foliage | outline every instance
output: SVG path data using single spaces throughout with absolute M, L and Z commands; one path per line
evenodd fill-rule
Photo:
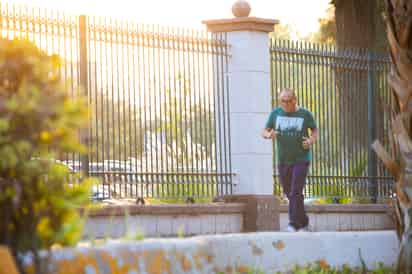
M 369 199 L 363 199 L 358 197 L 367 195 L 363 190 L 357 190 L 357 186 L 360 182 L 360 178 L 363 176 L 368 164 L 367 154 L 365 150 L 360 150 L 359 154 L 360 156 L 355 163 L 349 167 L 347 175 L 356 179 L 344 179 L 343 181 L 338 179 L 331 179 L 331 183 L 325 188 L 327 188 L 326 192 L 328 196 L 327 198 L 321 199 L 320 198 L 319 203 L 324 204 L 332 204 L 334 203 L 339 204 L 362 203 L 366 203 L 370 202 Z
M 295 266 L 293 270 L 285 272 L 278 272 L 275 274 L 394 274 L 395 270 L 391 267 L 388 267 L 379 262 L 375 269 L 370 270 L 366 268 L 366 266 L 352 268 L 347 265 L 343 265 L 342 267 L 331 267 L 327 262 L 323 260 L 319 260 L 318 262 L 304 266 Z M 231 272 L 229 273 L 238 274 L 263 274 L 268 273 L 253 267 L 247 267 L 247 270 L 241 272 L 237 271 Z M 224 272 L 217 272 L 220 273 Z
M 215 127 L 215 117 L 213 112 L 210 107 L 199 102 L 194 102 L 195 92 L 191 87 L 190 81 L 185 79 L 182 75 L 177 75 L 178 86 L 182 88 L 175 90 L 165 89 L 165 97 L 168 99 L 163 102 L 161 108 L 165 114 L 165 118 L 157 116 L 155 121 L 151 121 L 150 128 L 158 134 L 164 135 L 165 142 L 168 148 L 168 153 L 175 162 L 182 166 L 194 165 L 198 161 L 204 161 L 212 157 L 214 145 L 216 144 Z M 213 104 L 210 100 L 208 104 Z
M 279 24 L 275 26 L 274 32 L 270 33 L 270 36 L 271 38 L 288 40 L 293 38 L 291 37 L 297 34 L 297 30 L 292 26 L 289 24 Z
M 64 182 L 69 178 L 69 171 L 66 166 L 53 160 L 67 152 L 83 152 L 84 148 L 77 141 L 78 128 L 84 125 L 87 115 L 87 110 L 84 100 L 71 100 L 64 88 L 59 75 L 60 61 L 57 56 L 49 56 L 27 41 L 1 39 L 0 44 L 0 220 L 0 243 L 9 246 L 17 260 L 19 254 L 30 250 L 37 259 L 37 250 L 50 248 L 53 244 L 74 245 L 81 235 L 82 223 L 78 215 L 77 207 L 85 204 L 88 199 L 88 182 L 83 182 L 80 187 L 74 188 Z
M 161 204 L 168 203 L 166 204 L 197 203 L 209 203 L 213 202 L 213 197 L 217 196 L 219 187 L 216 183 L 209 182 L 207 183 L 202 179 L 197 176 L 184 176 L 178 181 L 183 181 L 186 183 L 179 183 L 173 182 L 167 185 L 163 185 L 157 190 L 165 196 L 161 198 L 153 198 L 145 199 L 151 204 Z M 205 197 L 200 196 L 198 195 L 205 194 Z M 210 179 L 214 181 L 214 179 Z
M 213 105 L 212 98 L 203 98 L 192 89 L 189 81 L 179 74 L 174 80 L 180 88 L 172 89 L 165 87 L 160 98 L 155 94 L 142 95 L 151 99 L 147 101 L 156 101 L 152 104 L 137 105 L 134 98 L 119 99 L 103 92 L 95 101 L 91 102 L 91 107 L 94 117 L 91 122 L 91 133 L 90 158 L 102 160 L 98 158 L 122 160 L 133 159 L 138 161 L 137 165 L 145 165 L 158 164 L 171 170 L 177 167 L 181 168 L 190 165 L 191 169 L 203 162 L 209 161 L 215 152 L 216 135 L 215 130 L 216 117 L 212 109 Z
M 334 44 L 336 41 L 336 28 L 334 10 L 334 6 L 329 6 L 327 10 L 326 11 L 326 17 L 318 19 L 319 25 L 319 29 L 316 33 L 312 34 L 311 41 L 319 43 Z
M 142 110 L 135 106 L 132 98 L 118 99 L 111 95 L 100 90 L 99 95 L 95 100 L 90 103 L 90 109 L 92 117 L 90 127 L 90 136 L 92 137 L 90 141 L 89 151 L 90 159 L 99 159 L 103 154 L 105 159 L 118 159 L 120 154 L 125 160 L 129 157 L 137 157 L 143 154 L 143 144 L 144 132 L 140 125 L 142 124 Z
M 187 198 L 158 198 L 160 199 L 154 198 L 149 198 L 145 200 L 150 204 L 179 204 L 190 203 L 189 200 L 191 198 L 193 199 L 194 203 L 198 204 L 213 203 L 213 198 L 209 197 L 201 198 L 196 198 L 192 196 L 188 195 Z
M 346 265 L 338 268 L 331 267 L 326 261 L 321 260 L 314 264 L 311 264 L 305 267 L 297 266 L 292 271 L 287 273 L 294 274 L 391 274 L 396 272 L 392 267 L 385 266 L 381 263 L 378 264 L 375 269 L 369 270 L 365 266 L 352 268 Z
M 346 1 L 332 1 L 330 6 L 327 8 L 325 17 L 318 19 L 319 25 L 318 31 L 310 35 L 309 40 L 314 42 L 332 44 L 336 44 L 338 34 L 345 43 L 346 44 L 341 46 L 349 47 L 365 47 L 358 44 L 350 44 L 354 42 L 349 40 L 353 36 L 355 36 L 366 41 L 369 34 L 365 33 L 365 30 L 370 31 L 373 38 L 372 42 L 370 46 L 379 51 L 384 51 L 387 47 L 385 36 L 385 27 L 382 19 L 380 15 L 384 10 L 384 1 L 376 1 L 376 4 L 371 1 L 359 2 L 359 5 L 370 5 L 364 10 L 373 9 L 374 11 L 368 15 L 373 17 L 373 19 L 367 19 L 362 22 L 372 21 L 371 27 L 363 26 L 364 27 L 350 28 L 362 21 L 367 16 L 359 11 L 354 13 L 352 12 L 358 8 L 353 6 L 353 2 L 345 0 Z M 336 2 L 340 2 L 338 12 L 341 16 L 342 26 L 341 28 L 345 30 L 337 34 L 336 17 Z M 342 4 L 348 4 L 348 13 L 352 13 L 353 17 L 347 14 Z M 359 16 L 358 20 L 352 20 L 357 17 Z M 351 21 L 360 21 L 358 22 L 349 22 Z

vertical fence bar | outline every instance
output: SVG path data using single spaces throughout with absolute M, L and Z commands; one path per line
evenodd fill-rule
M 139 151 L 140 157 L 136 157 L 136 171 L 142 174 L 136 178 L 140 178 L 139 182 L 140 186 L 137 198 L 142 198 L 147 188 L 145 183 L 146 179 L 145 175 L 141 173 L 143 173 L 145 161 L 143 160 L 144 152 L 144 125 L 142 119 L 143 119 L 142 108 L 144 98 L 142 94 L 143 87 L 141 63 L 143 48 L 143 44 L 140 30 L 142 26 L 136 25 L 136 32 L 134 35 L 134 40 L 137 47 L 132 57 L 133 63 L 133 67 L 136 66 L 135 62 L 137 62 L 137 67 L 136 71 L 133 71 L 135 87 L 134 90 L 135 104 L 136 102 L 136 94 L 137 96 L 137 105 L 135 105 L 135 111 L 134 113 L 135 117 L 138 117 L 138 122 L 135 122 L 135 135 L 139 134 L 138 143 L 139 147 L 142 151 Z M 139 169 L 137 169 L 137 160 L 140 164 Z M 136 107 L 138 110 L 136 114 Z M 134 56 L 137 55 L 137 57 Z
M 166 143 L 169 147 L 166 147 L 167 171 L 168 176 L 167 177 L 166 196 L 170 196 L 172 192 L 173 188 L 174 176 L 174 155 L 175 151 L 169 148 L 174 148 L 173 147 L 173 130 L 169 123 L 173 114 L 174 101 L 174 97 L 172 96 L 174 88 L 174 79 L 175 67 L 174 63 L 175 53 L 175 42 L 172 38 L 170 25 L 169 27 L 168 25 L 165 31 L 166 39 L 166 45 L 167 51 L 165 48 L 164 53 L 167 53 L 166 56 L 168 70 L 166 76 L 165 82 L 167 83 L 168 87 L 167 93 L 165 93 L 165 107 L 166 109 L 165 114 L 168 120 L 168 127 L 165 131 L 165 135 L 167 136 Z
M 206 74 L 207 83 L 208 83 L 206 92 L 207 96 L 206 95 L 207 101 L 207 106 L 209 110 L 208 121 L 209 128 L 214 128 L 214 116 L 213 109 L 214 111 L 213 90 L 214 85 L 213 78 L 213 66 L 212 62 L 213 60 L 209 54 L 207 54 L 205 58 L 206 63 L 208 68 Z M 206 189 L 208 195 L 213 195 L 214 185 L 216 178 L 217 172 L 215 168 L 215 157 L 210 157 L 208 161 L 208 167 L 213 173 L 211 178 L 207 185 L 207 191 Z M 209 148 L 211 154 L 215 153 L 215 148 L 212 141 Z M 215 134 L 215 130 L 213 130 L 210 135 L 212 140 L 214 140 L 214 144 L 216 147 Z M 206 45 L 205 49 L 208 53 L 211 48 L 209 41 Z M 209 38 L 207 34 L 204 36 Z
M 271 108 L 273 108 L 274 100 L 275 87 L 274 83 L 275 77 L 274 78 L 275 73 L 274 64 L 274 56 L 273 50 L 272 50 L 274 46 L 273 44 L 275 40 L 272 36 L 269 40 L 269 46 L 270 66 L 270 70 L 269 72 L 271 76 L 270 79 L 270 88 L 271 92 L 270 96 L 271 104 L 270 102 Z M 277 188 L 275 173 L 273 171 L 275 170 L 272 170 L 272 183 L 275 195 L 278 193 Z M 272 149 L 274 152 L 274 141 L 272 144 Z M 277 154 L 273 153 L 273 157 Z M 274 159 L 271 160 L 274 162 Z
M 84 15 L 79 15 L 79 27 L 78 31 L 79 31 L 78 35 L 79 39 L 79 64 L 80 84 L 84 94 L 89 99 L 89 90 L 88 67 L 88 55 L 87 51 L 88 47 L 87 38 L 87 17 Z M 87 121 L 87 126 L 81 130 L 81 141 L 87 149 L 87 151 L 81 158 L 81 163 L 82 171 L 86 177 L 89 175 L 89 121 Z
M 369 51 L 368 54 L 368 67 L 367 65 L 368 73 L 368 174 L 369 178 L 368 185 L 368 190 L 370 198 L 372 203 L 377 203 L 377 183 L 375 179 L 377 175 L 377 161 L 375 152 L 372 150 L 371 145 L 376 138 L 376 133 L 375 122 L 376 118 L 375 111 L 375 99 L 374 66 L 374 56 L 373 52 Z

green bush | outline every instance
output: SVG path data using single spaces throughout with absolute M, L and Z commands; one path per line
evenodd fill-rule
M 314 263 L 310 264 L 306 266 L 295 266 L 292 270 L 284 272 L 278 272 L 274 273 L 272 272 L 265 272 L 255 267 L 244 267 L 244 269 L 238 271 L 224 272 L 217 272 L 220 274 L 232 273 L 235 274 L 270 274 L 268 273 L 277 274 L 394 274 L 396 273 L 394 268 L 385 266 L 381 263 L 378 263 L 374 269 L 368 269 L 363 262 L 361 267 L 350 267 L 346 265 L 339 267 L 331 267 L 325 260 L 321 260 Z
M 53 244 L 72 245 L 81 237 L 82 223 L 77 209 L 88 201 L 89 189 L 89 182 L 83 182 L 80 187 L 73 188 L 66 182 L 69 176 L 68 167 L 53 160 L 63 156 L 67 152 L 82 152 L 86 150 L 77 141 L 78 129 L 83 126 L 87 120 L 87 108 L 84 100 L 78 99 L 72 101 L 60 78 L 60 59 L 56 56 L 49 56 L 27 41 L 0 39 L 0 221 L 0 244 L 7 245 L 11 250 L 21 269 L 21 264 L 17 255 L 30 251 L 38 263 L 38 249 L 49 249 Z
M 288 272 L 287 274 L 346 274 L 394 274 L 395 272 L 394 268 L 385 266 L 380 263 L 373 269 L 367 269 L 365 265 L 361 267 L 352 268 L 344 264 L 342 267 L 337 268 L 329 266 L 327 262 L 321 260 L 314 264 L 311 264 L 305 267 L 296 266 L 293 271 Z

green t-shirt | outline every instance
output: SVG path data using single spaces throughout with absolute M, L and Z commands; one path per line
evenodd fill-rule
M 282 108 L 278 107 L 272 111 L 266 124 L 266 128 L 271 128 L 277 131 L 276 143 L 277 147 L 277 156 L 279 164 L 292 164 L 298 162 L 311 160 L 311 156 L 310 149 L 304 149 L 302 145 L 303 137 L 308 137 L 309 135 L 308 129 L 316 129 L 316 123 L 311 112 L 303 108 L 299 108 L 296 112 L 286 113 Z

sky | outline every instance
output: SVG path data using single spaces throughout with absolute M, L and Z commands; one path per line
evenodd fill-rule
M 75 14 L 83 13 L 89 15 L 109 16 L 120 18 L 129 19 L 141 23 L 151 23 L 166 24 L 176 26 L 182 26 L 199 29 L 203 28 L 201 21 L 212 19 L 217 19 L 232 18 L 231 10 L 232 4 L 237 0 L 0 0 L 1 3 L 9 3 L 28 4 L 32 7 L 48 7 L 55 10 L 64 11 Z M 299 33 L 304 35 L 317 30 L 318 26 L 318 18 L 323 17 L 330 1 L 331 0 L 248 0 L 252 8 L 251 16 L 280 20 L 281 24 L 288 24 L 294 27 Z

